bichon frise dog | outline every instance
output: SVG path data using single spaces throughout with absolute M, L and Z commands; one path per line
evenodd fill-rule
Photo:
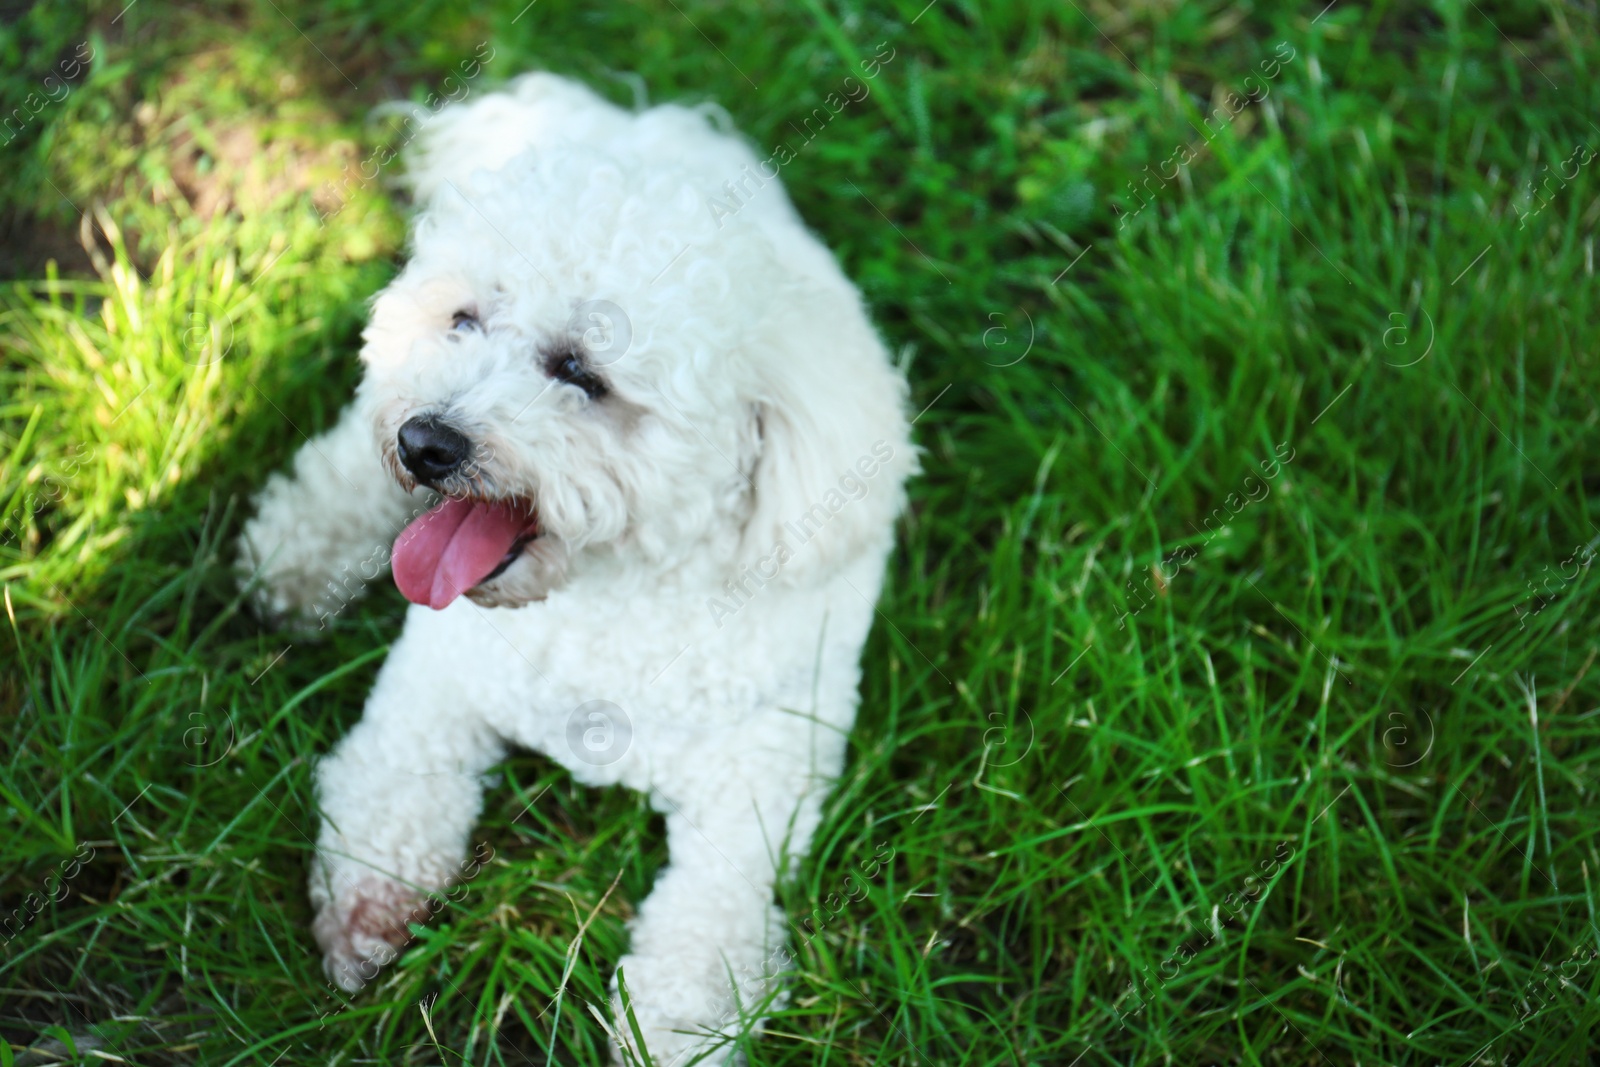
M 829 783 L 839 775 L 858 701 L 859 662 L 915 457 L 905 413 L 906 390 L 851 283 L 793 210 L 771 168 L 705 110 L 666 105 L 630 114 L 573 82 L 533 73 L 494 94 L 440 111 L 410 146 L 408 174 L 418 207 L 411 260 L 375 301 L 361 352 L 365 376 L 338 424 L 295 456 L 293 476 L 269 480 L 241 548 L 269 609 L 336 614 L 350 585 L 389 569 L 412 607 L 355 728 L 315 770 L 322 824 L 309 887 L 328 974 L 353 992 L 395 956 L 442 889 L 460 880 L 488 769 L 518 744 L 546 753 L 587 785 L 627 784 L 665 815 L 670 861 L 631 924 L 631 952 L 617 963 L 647 1048 L 659 1064 L 725 1059 L 731 1037 L 776 999 L 786 930 L 773 885 L 807 851 Z M 618 1020 L 612 1039 L 636 1052 L 629 1023 Z

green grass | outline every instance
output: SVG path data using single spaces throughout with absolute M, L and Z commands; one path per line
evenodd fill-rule
M 1594 6 L 1537 0 L 1277 4 L 810 0 L 801 6 L 648 0 L 632 5 L 255 2 L 217 5 L 42 4 L 0 35 L 0 105 L 13 110 L 83 41 L 95 60 L 8 145 L 0 185 L 10 273 L 0 297 L 0 581 L 3 593 L 0 915 L 32 916 L 0 949 L 0 1063 L 603 1063 L 600 1005 L 631 914 L 665 856 L 660 826 L 636 795 L 580 789 L 549 761 L 524 753 L 502 765 L 479 835 L 495 857 L 376 987 L 352 1000 L 327 988 L 309 934 L 310 765 L 352 724 L 404 607 L 386 582 L 321 633 L 265 627 L 241 606 L 229 564 L 247 496 L 350 395 L 365 301 L 397 269 L 404 234 L 389 167 L 324 224 L 327 183 L 393 135 L 369 109 L 398 95 L 422 100 L 485 39 L 496 49 L 474 91 L 535 66 L 577 75 L 624 103 L 636 72 L 655 99 L 715 99 L 767 147 L 888 41 L 893 60 L 783 173 L 797 204 L 863 286 L 887 338 L 909 356 L 924 464 L 868 650 L 860 727 L 810 862 L 781 895 L 795 920 L 822 912 L 820 933 L 797 932 L 793 1002 L 748 1049 L 751 1064 L 1583 1064 L 1600 1012 L 1597 605 L 1593 567 L 1600 291 L 1593 276 L 1600 182 L 1575 143 L 1598 149 Z M 1214 107 L 1268 89 L 1220 131 Z M 1276 76 L 1245 85 L 1285 42 Z

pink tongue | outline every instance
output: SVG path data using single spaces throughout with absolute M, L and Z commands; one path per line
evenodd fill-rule
M 395 541 L 391 565 L 396 585 L 409 601 L 439 610 L 446 607 L 463 592 L 478 584 L 498 566 L 519 536 L 533 527 L 532 517 L 520 506 L 499 502 L 491 504 L 462 499 L 448 499 L 409 524 Z

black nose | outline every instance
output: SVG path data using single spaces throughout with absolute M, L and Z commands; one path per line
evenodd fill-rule
M 402 464 L 422 482 L 431 486 L 458 470 L 467 458 L 470 450 L 470 443 L 466 437 L 452 428 L 428 416 L 410 418 L 401 426 L 397 434 L 398 456 Z

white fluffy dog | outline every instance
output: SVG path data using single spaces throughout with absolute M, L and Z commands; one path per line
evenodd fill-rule
M 419 208 L 410 262 L 376 299 L 363 340 L 364 381 L 336 426 L 297 454 L 292 478 L 271 478 L 241 547 L 272 610 L 336 613 L 350 584 L 390 569 L 412 606 L 356 727 L 316 769 L 322 826 L 310 882 L 316 933 L 330 976 L 353 992 L 399 951 L 440 890 L 460 880 L 488 769 L 514 744 L 545 752 L 583 783 L 641 789 L 666 819 L 670 861 L 631 924 L 631 953 L 618 963 L 647 1047 L 659 1064 L 726 1059 L 729 1039 L 775 996 L 786 934 L 773 883 L 808 849 L 829 783 L 839 775 L 858 700 L 859 662 L 914 457 L 905 411 L 906 390 L 853 287 L 749 149 L 706 109 L 663 106 L 629 114 L 570 81 L 535 73 L 432 119 L 409 150 L 409 175 Z M 612 1038 L 632 1050 L 630 1027 L 621 1021 Z

